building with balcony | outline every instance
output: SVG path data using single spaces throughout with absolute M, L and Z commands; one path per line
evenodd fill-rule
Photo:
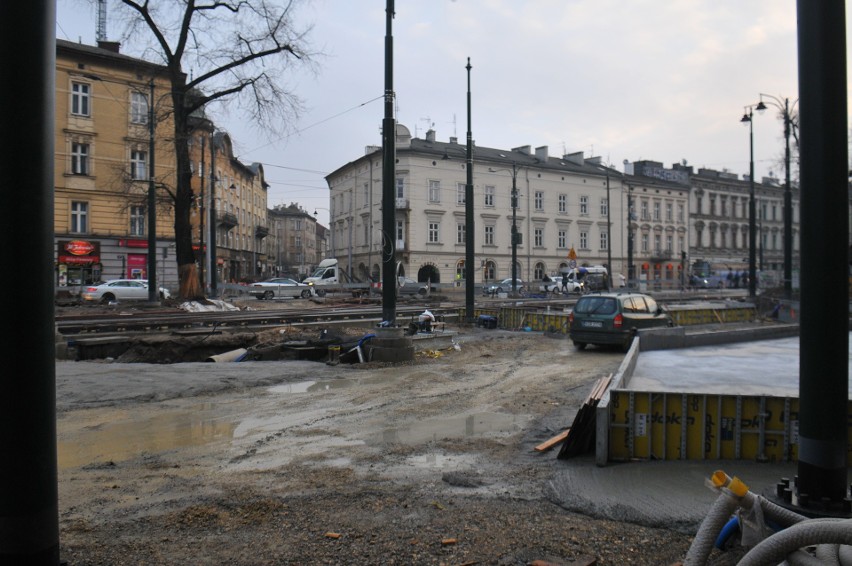
M 287 206 L 278 205 L 268 210 L 270 233 L 271 237 L 266 240 L 265 254 L 269 259 L 271 271 L 276 275 L 289 277 L 300 280 L 309 275 L 323 258 L 325 249 L 318 237 L 318 224 L 315 218 L 295 202 Z
M 615 273 L 626 268 L 619 230 L 614 229 L 623 217 L 623 174 L 580 152 L 556 157 L 549 155 L 548 147 L 523 146 L 508 150 L 476 146 L 473 153 L 475 275 L 478 283 L 512 277 L 512 226 L 519 233 L 516 250 L 518 277 L 526 281 L 559 272 L 570 265 L 569 252 L 575 250 L 577 266 L 606 264 L 611 255 Z M 336 170 L 326 177 L 330 192 L 330 256 L 337 258 L 350 274 L 359 279 L 380 276 L 383 237 L 392 238 L 402 273 L 420 281 L 446 284 L 465 277 L 466 239 L 469 233 L 465 213 L 467 173 L 466 148 L 454 138 L 440 143 L 431 129 L 425 139 L 413 138 L 406 127 L 398 124 L 396 144 L 396 176 L 394 186 L 395 225 L 393 234 L 383 235 L 381 212 L 383 179 L 381 147 L 368 146 L 364 155 Z M 513 204 L 513 186 L 518 195 Z
M 216 267 L 212 273 L 217 282 L 237 282 L 261 279 L 272 275 L 264 244 L 270 232 L 267 210 L 268 185 L 265 180 L 263 167 L 261 163 L 244 164 L 234 157 L 231 136 L 225 132 L 216 129 L 212 123 L 202 116 L 194 116 L 194 130 L 190 140 L 190 154 L 193 172 L 193 188 L 197 213 L 192 213 L 193 235 L 199 264 L 206 273 L 208 262 Z

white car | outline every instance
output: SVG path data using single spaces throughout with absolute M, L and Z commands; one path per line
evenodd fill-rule
M 510 277 L 499 282 L 495 282 L 485 288 L 486 294 L 507 293 L 512 291 L 512 278 Z M 522 280 L 519 277 L 516 281 L 516 289 L 518 293 L 523 294 L 527 291 Z
M 247 293 L 254 296 L 258 299 L 270 299 L 286 297 L 300 298 L 310 298 L 314 293 L 313 286 L 298 282 L 289 278 L 273 278 L 251 284 Z
M 133 300 L 147 300 L 149 297 L 147 280 L 141 279 L 117 279 L 107 281 L 96 285 L 92 285 L 84 287 L 80 294 L 81 300 L 89 302 L 96 302 L 107 303 L 116 301 Z M 159 291 L 159 299 L 165 299 L 171 298 L 170 292 L 166 289 L 160 286 Z

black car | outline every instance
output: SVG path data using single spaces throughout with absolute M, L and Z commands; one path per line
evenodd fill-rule
M 569 334 L 576 348 L 582 350 L 588 344 L 620 346 L 624 351 L 628 350 L 638 329 L 673 326 L 672 319 L 652 297 L 638 293 L 597 293 L 584 296 L 579 299 L 569 317 Z

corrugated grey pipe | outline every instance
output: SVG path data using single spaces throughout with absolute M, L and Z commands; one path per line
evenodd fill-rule
M 707 483 L 709 488 L 720 492 L 701 524 L 684 560 L 684 566 L 704 566 L 713 548 L 716 539 L 723 528 L 739 505 L 739 501 L 720 491 L 731 483 L 731 478 L 719 469 L 711 477 Z
M 739 561 L 738 566 L 762 566 L 781 563 L 791 554 L 804 547 L 818 545 L 852 545 L 852 520 L 824 520 L 817 519 L 803 521 L 789 527 L 764 540 L 753 548 Z
M 716 539 L 733 512 L 738 508 L 750 509 L 757 503 L 761 508 L 765 516 L 784 527 L 797 523 L 807 518 L 786 509 L 750 492 L 747 485 L 737 478 L 731 478 L 724 472 L 718 469 L 707 482 L 708 486 L 720 493 L 701 525 L 691 545 L 684 562 L 684 566 L 705 566 Z

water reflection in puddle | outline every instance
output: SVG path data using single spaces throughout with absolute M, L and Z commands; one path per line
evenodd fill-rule
M 418 422 L 406 427 L 392 429 L 388 429 L 367 439 L 367 444 L 373 445 L 388 444 L 415 444 L 449 438 L 500 436 L 513 433 L 521 429 L 529 421 L 529 417 L 502 413 L 476 413 L 469 415 L 452 418 L 428 420 Z
M 82 426 L 73 431 L 62 431 L 57 443 L 58 467 L 62 469 L 127 460 L 148 453 L 157 453 L 173 449 L 204 445 L 218 439 L 230 439 L 236 426 L 230 417 L 221 415 L 221 411 L 209 403 L 179 410 L 164 410 L 158 414 L 141 420 L 132 419 L 128 414 L 118 415 L 116 420 L 104 421 L 107 417 L 101 416 L 99 422 Z

